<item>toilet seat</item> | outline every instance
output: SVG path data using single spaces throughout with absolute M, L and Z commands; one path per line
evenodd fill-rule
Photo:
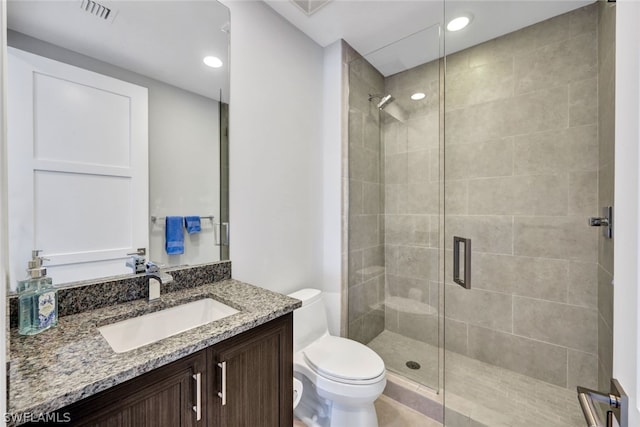
M 380 381 L 385 374 L 385 367 L 383 361 L 378 354 L 361 343 L 348 339 L 326 335 L 305 348 L 302 352 L 307 365 L 321 376 L 337 382 L 348 384 L 372 384 Z

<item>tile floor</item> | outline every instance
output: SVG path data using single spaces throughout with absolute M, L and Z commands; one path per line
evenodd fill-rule
M 451 352 L 445 352 L 445 402 L 448 410 L 444 420 L 447 426 L 485 425 L 491 427 L 584 427 L 584 421 L 574 390 L 563 388 Z M 385 330 L 368 345 L 380 354 L 388 368 L 422 384 L 433 384 L 437 379 L 437 348 Z M 421 364 L 421 370 L 412 371 L 405 367 L 406 360 L 415 360 Z M 380 404 L 385 408 L 391 404 L 383 402 Z

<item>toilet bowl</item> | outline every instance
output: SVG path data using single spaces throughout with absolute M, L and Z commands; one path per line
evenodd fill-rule
M 321 291 L 314 289 L 304 289 L 289 295 L 302 301 L 302 306 L 294 312 L 294 377 L 303 383 L 302 396 L 299 403 L 294 410 L 295 415 L 309 427 L 378 427 L 378 421 L 373 403 L 382 393 L 386 384 L 386 374 L 384 362 L 374 351 L 362 344 L 346 338 L 331 336 L 328 331 L 324 304 Z

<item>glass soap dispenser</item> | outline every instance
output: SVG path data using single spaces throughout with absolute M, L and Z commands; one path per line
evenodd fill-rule
M 39 256 L 40 250 L 34 250 L 32 253 L 32 259 L 28 264 L 28 278 L 18 282 L 19 304 L 19 333 L 23 335 L 34 335 L 57 325 L 58 319 L 57 290 L 52 283 L 52 279 L 46 276 L 47 271 L 43 264 L 44 258 Z

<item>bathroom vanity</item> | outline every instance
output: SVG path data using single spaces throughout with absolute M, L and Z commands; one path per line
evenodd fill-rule
M 58 411 L 61 415 L 67 412 L 75 425 L 82 426 L 106 425 L 111 426 L 270 426 L 291 426 L 293 422 L 292 393 L 292 315 L 288 314 L 279 318 L 164 366 Z
M 292 311 L 301 304 L 298 300 L 233 280 L 224 281 L 163 294 L 157 307 L 151 307 L 144 299 L 62 317 L 57 327 L 36 336 L 24 337 L 12 330 L 9 376 L 9 413 L 57 414 L 59 420 L 70 419 L 73 425 L 146 426 L 232 426 L 236 425 L 291 426 L 293 421 L 292 381 L 293 377 Z M 213 298 L 237 309 L 238 313 L 127 352 L 115 353 L 98 331 L 100 326 L 201 298 Z

